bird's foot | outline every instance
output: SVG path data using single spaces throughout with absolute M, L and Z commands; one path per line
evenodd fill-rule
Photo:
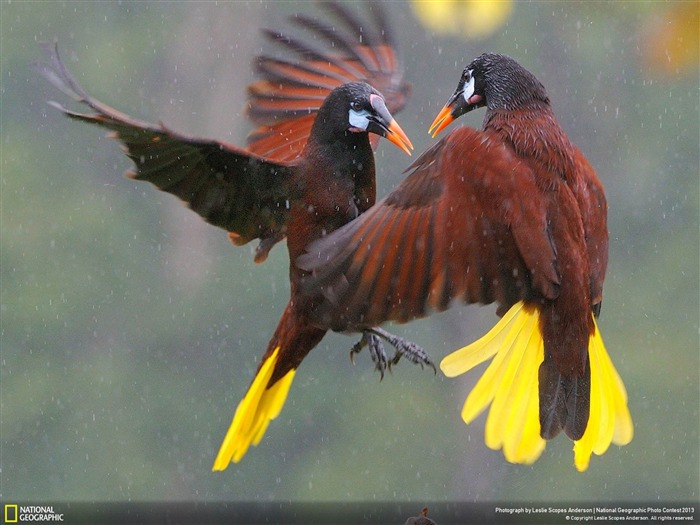
M 368 347 L 372 360 L 375 364 L 375 369 L 380 372 L 380 381 L 384 376 L 384 372 L 389 366 L 384 346 L 379 336 L 369 331 L 364 331 L 359 342 L 354 345 L 350 352 L 351 361 L 354 365 L 354 356 L 362 351 L 362 350 L 366 345 Z
M 386 341 L 396 349 L 396 353 L 389 363 L 389 368 L 399 362 L 403 355 L 411 362 L 415 364 L 419 364 L 421 367 L 428 366 L 433 369 L 434 373 L 438 373 L 436 367 L 429 355 L 422 347 L 413 342 L 392 334 L 380 328 L 376 327 L 368 330 L 370 332 Z
M 425 365 L 431 367 L 436 374 L 436 367 L 431 358 L 423 348 L 412 342 L 398 336 L 392 334 L 378 327 L 374 327 L 363 331 L 361 340 L 352 347 L 351 354 L 351 359 L 354 364 L 354 355 L 358 353 L 366 346 L 369 348 L 370 354 L 377 370 L 379 370 L 382 380 L 387 367 L 390 371 L 392 366 L 397 364 L 404 355 L 411 363 L 418 364 L 423 368 Z M 397 350 L 394 356 L 390 361 L 386 355 L 382 341 L 382 339 L 393 346 Z

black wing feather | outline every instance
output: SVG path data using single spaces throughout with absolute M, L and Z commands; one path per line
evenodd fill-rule
M 158 188 L 179 197 L 208 222 L 232 233 L 232 239 L 237 244 L 243 244 L 257 238 L 262 240 L 279 237 L 284 230 L 288 215 L 288 203 L 292 197 L 288 181 L 295 168 L 288 164 L 268 161 L 252 153 L 218 141 L 193 138 L 176 133 L 160 125 L 155 125 L 132 118 L 89 96 L 68 71 L 60 58 L 56 44 L 42 44 L 48 63 L 37 65 L 36 69 L 65 94 L 94 110 L 93 114 L 83 114 L 69 110 L 54 102 L 50 103 L 71 118 L 100 126 L 112 131 L 112 137 L 124 145 L 126 155 L 134 162 L 135 168 L 127 174 L 132 178 L 150 182 Z

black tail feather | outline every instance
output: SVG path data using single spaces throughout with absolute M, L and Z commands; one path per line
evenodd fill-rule
M 587 360 L 583 376 L 565 377 L 557 368 L 551 354 L 547 354 L 544 361 L 539 369 L 539 397 L 541 436 L 548 440 L 554 438 L 562 430 L 572 440 L 579 440 L 583 435 L 588 423 L 590 404 L 590 366 Z

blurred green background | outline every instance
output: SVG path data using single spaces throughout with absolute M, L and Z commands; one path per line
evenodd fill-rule
M 331 334 L 311 353 L 299 371 L 282 415 L 271 424 L 261 444 L 223 474 L 210 472 L 214 456 L 288 298 L 287 253 L 282 244 L 262 266 L 252 263 L 252 247 L 233 248 L 223 232 L 207 225 L 174 198 L 121 176 L 131 163 L 99 129 L 69 121 L 45 103 L 50 98 L 75 107 L 29 68 L 41 55 L 37 42 L 58 39 L 65 62 L 90 94 L 129 114 L 186 133 L 242 144 L 250 128 L 244 116 L 245 85 L 253 80 L 250 59 L 267 47 L 257 28 L 283 26 L 289 13 L 318 13 L 317 5 L 303 2 L 150 3 L 146 2 L 24 2 L 0 3 L 2 116 L 1 449 L 2 500 L 104 500 L 127 501 L 197 500 L 556 501 L 697 501 L 699 479 L 699 176 L 698 3 L 592 3 L 542 2 L 509 4 L 488 35 L 469 40 L 470 28 L 456 23 L 465 13 L 432 11 L 439 28 L 453 26 L 457 33 L 441 33 L 419 21 L 415 7 L 403 2 L 386 3 L 414 89 L 408 108 L 396 116 L 420 153 L 432 143 L 426 128 L 452 92 L 463 67 L 484 50 L 513 55 L 545 84 L 564 129 L 597 169 L 609 198 L 610 259 L 600 326 L 610 354 L 627 386 L 636 435 L 631 444 L 592 458 L 589 470 L 581 475 L 573 468 L 572 444 L 563 437 L 553 440 L 534 466 L 513 466 L 483 444 L 484 415 L 468 427 L 458 417 L 465 395 L 480 374 L 474 372 L 451 381 L 403 362 L 381 382 L 365 352 L 352 365 L 347 354 L 355 338 Z M 392 329 L 427 348 L 435 360 L 482 335 L 495 321 L 494 307 L 456 306 L 447 312 Z M 380 196 L 398 184 L 410 159 L 384 142 L 378 154 Z M 458 124 L 480 127 L 483 110 L 462 118 Z

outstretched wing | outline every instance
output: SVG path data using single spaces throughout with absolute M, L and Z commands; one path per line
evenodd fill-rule
M 71 118 L 95 124 L 113 131 L 113 137 L 124 145 L 125 152 L 134 162 L 135 168 L 127 174 L 131 178 L 150 182 L 160 189 L 179 197 L 208 222 L 229 231 L 233 242 L 239 246 L 257 238 L 261 241 L 256 260 L 263 259 L 272 244 L 283 237 L 287 219 L 290 196 L 289 179 L 294 168 L 288 165 L 269 161 L 249 152 L 221 142 L 193 138 L 178 134 L 160 125 L 154 125 L 131 118 L 89 96 L 76 81 L 59 58 L 57 44 L 42 44 L 48 63 L 37 65 L 37 69 L 53 84 L 70 97 L 90 107 L 96 113 L 84 114 L 71 111 L 56 103 L 51 103 Z
M 355 220 L 309 246 L 306 254 L 297 260 L 298 266 L 312 273 L 302 283 L 304 293 L 315 296 L 322 295 L 314 314 L 315 321 L 334 330 L 355 330 L 392 320 L 402 322 L 426 315 L 432 310 L 445 310 L 453 299 L 486 304 L 496 301 L 507 306 L 534 296 L 553 298 L 557 297 L 559 281 L 555 251 L 550 239 L 546 214 L 546 193 L 538 188 L 534 172 L 516 158 L 494 134 L 460 127 L 426 152 L 410 167 L 411 173 L 397 189 Z
M 297 60 L 287 60 L 266 55 L 258 56 L 255 62 L 255 69 L 262 79 L 249 86 L 249 117 L 258 127 L 248 136 L 248 148 L 263 157 L 278 161 L 290 161 L 300 155 L 306 143 L 317 111 L 328 94 L 336 87 L 348 82 L 365 81 L 382 93 L 389 111 L 394 114 L 402 109 L 410 92 L 410 85 L 403 80 L 403 69 L 385 15 L 379 2 L 367 3 L 371 16 L 368 23 L 356 17 L 349 8 L 339 3 L 325 2 L 321 5 L 331 14 L 329 21 L 321 21 L 302 15 L 291 17 L 291 22 L 312 36 L 325 49 L 319 50 L 305 40 L 297 39 L 284 33 L 266 30 L 265 35 L 279 47 L 296 56 Z M 370 136 L 375 149 L 379 137 Z

